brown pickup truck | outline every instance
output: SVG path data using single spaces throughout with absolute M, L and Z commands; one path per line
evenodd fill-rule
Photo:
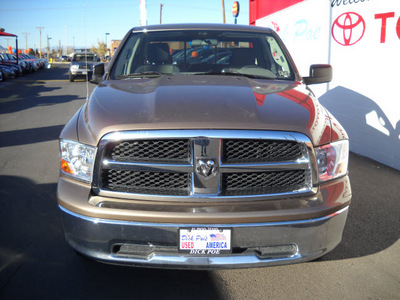
M 272 266 L 313 260 L 331 251 L 341 240 L 351 198 L 351 190 L 348 175 L 348 136 L 334 117 L 319 103 L 307 85 L 331 81 L 332 69 L 330 65 L 311 65 L 309 77 L 300 76 L 287 50 L 275 32 L 271 29 L 248 26 L 212 24 L 138 26 L 127 33 L 108 66 L 96 64 L 91 82 L 98 84 L 90 98 L 66 125 L 60 136 L 61 168 L 57 193 L 66 239 L 77 252 L 105 263 L 166 268 L 190 268 L 197 269 Z

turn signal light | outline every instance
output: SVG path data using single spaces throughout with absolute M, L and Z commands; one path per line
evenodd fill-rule
M 94 162 L 96 151 L 96 147 L 91 146 L 74 141 L 68 140 L 60 140 L 61 167 L 61 171 L 62 173 L 79 180 L 90 183 L 92 179 L 92 175 Z

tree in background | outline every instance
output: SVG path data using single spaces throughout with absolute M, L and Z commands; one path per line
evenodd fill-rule
M 97 56 L 103 60 L 106 52 L 107 50 L 106 44 L 104 42 L 98 41 L 98 47 L 92 46 L 91 51 L 97 55 Z

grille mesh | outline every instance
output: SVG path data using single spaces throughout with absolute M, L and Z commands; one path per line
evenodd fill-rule
M 284 141 L 258 140 L 247 140 L 235 139 L 233 140 L 228 140 L 224 141 L 224 154 L 223 161 L 229 163 L 263 162 L 272 162 L 287 161 L 294 160 L 302 156 L 302 151 L 301 144 L 296 142 Z
M 239 173 L 225 174 L 223 177 L 223 190 L 225 195 L 244 195 L 261 194 L 278 193 L 297 190 L 304 187 L 306 176 L 306 170 L 299 170 L 297 171 L 277 171 L 258 173 Z
M 123 170 L 109 170 L 105 175 L 103 182 L 103 186 L 113 191 L 118 191 L 134 193 L 153 193 L 165 195 L 185 195 L 189 194 L 189 189 L 191 181 L 191 174 L 181 173 L 144 172 Z
M 191 148 L 189 140 L 138 140 L 136 141 L 124 141 L 114 147 L 111 153 L 111 157 L 113 160 L 126 161 L 142 161 L 163 162 L 167 161 L 174 162 L 189 162 L 191 155 Z

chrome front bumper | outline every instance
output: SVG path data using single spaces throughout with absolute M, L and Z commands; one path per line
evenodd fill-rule
M 114 264 L 147 267 L 187 269 L 207 269 L 240 268 L 282 265 L 307 261 L 315 259 L 329 252 L 341 241 L 342 235 L 348 212 L 348 206 L 337 212 L 321 218 L 295 221 L 245 224 L 221 224 L 221 225 L 141 223 L 91 218 L 74 213 L 60 206 L 65 235 L 68 242 L 73 248 L 84 255 L 103 262 Z M 179 253 L 177 249 L 178 237 L 178 231 L 179 227 L 209 227 L 232 228 L 232 243 L 233 253 L 215 256 L 197 256 Z

